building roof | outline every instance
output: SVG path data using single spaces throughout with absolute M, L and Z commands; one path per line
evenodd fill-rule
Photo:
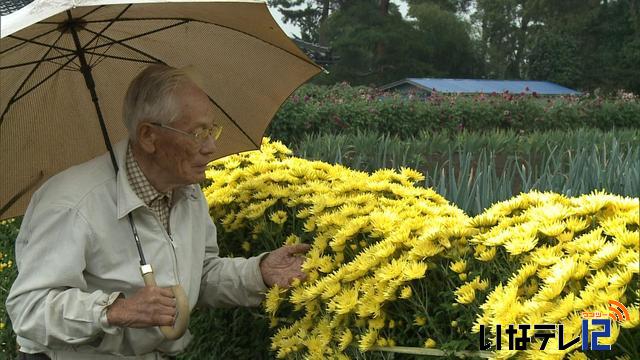
M 473 79 L 449 79 L 427 78 L 408 78 L 382 86 L 380 90 L 391 90 L 403 85 L 411 85 L 427 91 L 434 91 L 444 93 L 502 93 L 507 92 L 516 94 L 525 93 L 536 93 L 542 95 L 580 95 L 578 91 L 550 82 L 542 81 L 516 80 L 495 80 Z

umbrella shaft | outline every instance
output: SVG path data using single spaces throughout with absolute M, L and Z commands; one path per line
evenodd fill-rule
M 100 107 L 98 97 L 96 92 L 95 83 L 91 72 L 91 68 L 88 63 L 85 56 L 85 52 L 82 46 L 77 32 L 77 28 L 80 23 L 76 20 L 74 20 L 70 11 L 67 11 L 68 19 L 68 28 L 73 38 L 74 43 L 76 47 L 76 54 L 80 62 L 80 69 L 85 80 L 85 83 L 90 93 L 98 118 L 104 141 L 110 156 L 116 174 L 118 173 L 119 169 L 108 133 Z M 134 238 L 140 258 L 140 265 L 146 265 L 146 262 L 137 231 L 132 215 L 129 212 L 128 217 L 133 232 Z
M 89 91 L 96 110 L 104 141 L 108 151 L 109 151 L 112 163 L 117 174 L 118 171 L 118 167 L 112 146 L 102 114 L 99 104 L 94 81 L 91 72 L 91 67 L 89 66 L 85 56 L 85 52 L 82 46 L 81 46 L 77 31 L 78 22 L 73 19 L 70 11 L 66 11 L 69 19 L 68 28 L 73 38 L 76 49 L 76 54 L 80 62 L 80 69 L 85 80 L 85 83 Z

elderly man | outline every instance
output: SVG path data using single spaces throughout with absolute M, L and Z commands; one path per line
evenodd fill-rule
M 130 138 L 114 147 L 119 170 L 116 175 L 108 154 L 67 170 L 51 178 L 33 196 L 16 241 L 16 255 L 19 274 L 7 298 L 7 309 L 18 337 L 22 359 L 107 359 L 127 357 L 139 359 L 161 359 L 182 352 L 192 336 L 188 333 L 174 341 L 167 341 L 157 326 L 172 326 L 176 313 L 176 301 L 169 287 L 180 283 L 187 295 L 190 309 L 197 305 L 220 306 L 258 306 L 267 287 L 276 284 L 286 287 L 293 278 L 305 278 L 300 269 L 301 257 L 295 255 L 309 250 L 307 245 L 283 247 L 270 253 L 247 259 L 219 257 L 215 226 L 209 215 L 207 203 L 197 184 L 205 179 L 204 171 L 216 153 L 216 141 L 222 130 L 214 117 L 214 109 L 206 94 L 181 70 L 162 65 L 152 65 L 140 73 L 132 82 L 126 95 L 123 114 Z M 158 287 L 144 286 L 138 263 L 139 259 L 128 218 L 129 213 L 133 216 L 147 261 L 153 265 Z

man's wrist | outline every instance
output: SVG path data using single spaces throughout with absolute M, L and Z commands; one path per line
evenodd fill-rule
M 122 320 L 122 316 L 120 316 L 120 309 L 122 309 L 126 300 L 123 294 L 120 294 L 113 303 L 106 307 L 106 318 L 108 326 L 122 326 L 123 322 Z
M 269 254 L 269 252 L 265 252 L 257 256 L 259 258 L 258 265 L 259 280 L 261 280 L 259 285 L 261 288 L 266 289 L 269 287 L 266 280 L 264 275 L 267 271 L 266 265 L 264 261 L 267 257 Z
M 111 309 L 113 304 L 120 299 L 121 299 L 125 296 L 120 292 L 112 292 L 108 297 L 105 304 L 102 306 L 98 316 L 99 317 L 98 321 L 101 329 L 107 334 L 115 335 L 122 331 L 122 327 L 118 326 L 116 321 L 110 322 L 108 317 L 109 309 Z M 113 320 L 113 313 L 111 317 Z

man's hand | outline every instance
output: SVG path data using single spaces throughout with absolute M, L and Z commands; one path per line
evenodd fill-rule
M 305 253 L 310 249 L 310 245 L 306 244 L 295 244 L 281 247 L 269 253 L 260 263 L 260 269 L 265 285 L 268 287 L 275 285 L 286 288 L 289 287 L 291 282 L 296 278 L 303 280 L 307 277 L 301 270 L 301 265 L 305 259 L 301 255 Z
M 176 302 L 171 288 L 162 288 L 150 286 L 146 286 L 137 292 L 130 298 L 119 298 L 108 307 L 107 312 L 107 319 L 110 325 L 125 327 L 140 328 L 159 326 L 173 326 L 175 320 L 176 310 Z

